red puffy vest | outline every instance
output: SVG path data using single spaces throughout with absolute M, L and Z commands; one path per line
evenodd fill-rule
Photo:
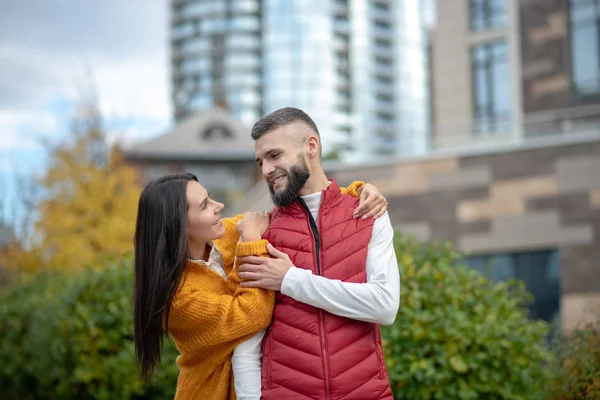
M 344 318 L 296 301 L 278 292 L 275 306 L 273 322 L 263 342 L 262 379 L 262 396 L 263 400 L 321 399 L 368 400 L 393 399 L 383 355 L 378 325 Z M 279 249 L 287 253 L 296 267 L 311 270 L 313 274 L 348 282 L 365 283 L 366 279 L 365 263 L 373 226 L 373 219 L 353 219 L 353 212 L 358 204 L 358 199 L 342 194 L 334 180 L 323 193 L 317 225 L 301 198 L 288 207 L 275 209 L 271 215 L 271 223 L 263 237 Z

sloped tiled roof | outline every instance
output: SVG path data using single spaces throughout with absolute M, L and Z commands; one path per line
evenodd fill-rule
M 131 159 L 185 159 L 208 160 L 254 160 L 254 142 L 250 135 L 251 128 L 243 125 L 231 118 L 230 114 L 219 108 L 215 108 L 195 114 L 182 121 L 166 133 L 147 142 L 135 145 L 125 154 Z

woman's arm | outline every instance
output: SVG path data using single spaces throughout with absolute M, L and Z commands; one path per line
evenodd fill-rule
M 342 193 L 348 195 L 359 198 L 359 204 L 354 213 L 355 218 L 362 217 L 364 219 L 374 216 L 376 219 L 382 216 L 387 211 L 387 201 L 386 199 L 375 186 L 361 181 L 354 181 L 347 188 L 341 187 L 340 189 Z
M 211 271 L 206 270 L 206 275 L 201 277 L 192 277 L 202 279 L 203 283 L 195 285 L 188 281 L 193 278 L 188 276 L 188 280 L 175 298 L 169 317 L 169 330 L 194 330 L 194 340 L 198 345 L 205 346 L 237 341 L 248 337 L 268 327 L 271 322 L 274 302 L 274 292 L 262 289 L 250 289 L 240 287 L 240 279 L 236 269 L 229 274 L 225 287 L 218 280 L 222 278 Z M 186 286 L 193 287 L 188 290 Z

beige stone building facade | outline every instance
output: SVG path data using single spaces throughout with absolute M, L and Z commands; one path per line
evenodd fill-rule
M 425 239 L 453 240 L 460 249 L 473 252 L 473 265 L 490 260 L 497 263 L 496 278 L 518 277 L 524 279 L 532 292 L 542 298 L 557 292 L 559 301 L 552 305 L 538 304 L 537 316 L 548 320 L 554 308 L 564 329 L 569 330 L 592 315 L 585 310 L 595 309 L 595 316 L 600 315 L 600 236 L 598 202 L 600 171 L 600 9 L 592 0 L 436 0 L 436 23 L 430 28 L 432 100 L 432 159 L 398 164 L 392 169 L 403 183 L 385 183 L 387 191 L 401 195 L 390 205 L 392 217 L 401 230 L 411 231 Z
M 366 180 L 378 186 L 388 198 L 390 217 L 396 229 L 424 240 L 451 241 L 475 264 L 483 260 L 498 263 L 497 268 L 507 268 L 511 271 L 492 271 L 496 277 L 514 277 L 523 279 L 536 297 L 533 313 L 536 317 L 557 321 L 565 331 L 600 315 L 600 135 L 572 137 L 568 140 L 533 140 L 526 145 L 510 146 L 488 150 L 427 157 L 420 159 L 329 172 L 343 184 L 357 178 Z

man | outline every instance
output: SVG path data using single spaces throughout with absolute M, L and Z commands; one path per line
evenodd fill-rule
M 276 111 L 257 122 L 252 129 L 252 136 L 255 141 L 256 160 L 268 185 L 276 207 L 271 214 L 271 223 L 264 236 L 277 250 L 271 248 L 272 259 L 248 257 L 240 267 L 240 276 L 248 281 L 241 284 L 246 287 L 260 287 L 278 291 L 272 325 L 263 339 L 262 394 L 264 400 L 295 399 L 393 399 L 383 356 L 379 326 L 393 324 L 399 305 L 400 279 L 392 240 L 393 232 L 387 212 L 380 218 L 353 218 L 358 199 L 341 194 L 335 181 L 327 179 L 321 165 L 321 143 L 317 127 L 308 115 L 296 108 L 285 108 Z

